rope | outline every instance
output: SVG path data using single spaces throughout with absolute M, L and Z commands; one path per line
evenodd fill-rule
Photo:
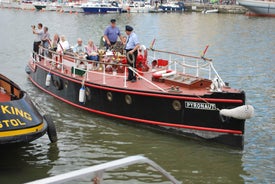
M 147 82 L 160 90 L 164 92 L 166 92 L 164 89 L 153 83 L 147 79 L 143 77 L 137 72 L 136 71 L 136 70 L 131 67 L 127 67 L 131 70 L 137 75 L 141 78 L 145 80 Z
M 129 60 L 129 63 L 133 64 L 135 62 L 135 58 L 133 52 L 132 54 L 129 52 L 128 51 L 126 55 L 128 62 Z M 130 56 L 131 56 L 131 57 L 130 58 Z M 132 59 L 131 60 L 131 58 L 132 58 Z
M 194 94 L 192 95 L 194 95 L 200 99 L 204 102 L 208 104 L 210 104 L 208 101 L 198 95 Z M 216 107 L 216 110 L 220 111 L 220 109 Z

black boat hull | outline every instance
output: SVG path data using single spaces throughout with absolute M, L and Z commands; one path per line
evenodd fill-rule
M 197 96 L 177 94 L 166 94 L 155 92 L 149 92 L 133 90 L 122 88 L 116 88 L 108 86 L 85 82 L 85 103 L 79 102 L 79 91 L 82 86 L 82 81 L 72 77 L 69 77 L 58 72 L 52 71 L 51 84 L 47 87 L 45 84 L 46 77 L 50 70 L 37 62 L 35 69 L 30 66 L 28 70 L 30 80 L 38 87 L 42 90 L 63 101 L 74 106 L 91 112 L 122 119 L 129 120 L 132 122 L 140 123 L 153 126 L 169 132 L 195 137 L 203 138 L 209 140 L 242 149 L 243 147 L 244 120 L 241 120 L 220 116 L 218 109 L 231 108 L 237 107 L 243 105 L 245 101 L 245 96 L 244 92 L 238 93 L 214 93 L 208 96 Z
M 47 131 L 47 124 L 44 120 L 42 116 L 37 109 L 26 92 L 22 91 L 18 86 L 11 81 L 1 75 L 1 84 L 7 87 L 8 90 L 7 95 L 9 93 L 14 94 L 12 93 L 19 90 L 20 94 L 19 97 L 15 95 L 11 95 L 11 100 L 5 101 L 0 101 L 0 144 L 8 144 L 26 142 L 30 142 L 44 135 Z

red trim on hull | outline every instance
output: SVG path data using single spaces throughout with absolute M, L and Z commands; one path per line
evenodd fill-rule
M 29 78 L 38 88 L 60 100 L 65 102 L 76 107 L 95 113 L 107 116 L 118 118 L 126 120 L 134 121 L 148 124 L 162 126 L 178 128 L 186 129 L 190 129 L 202 131 L 206 131 L 222 133 L 237 134 L 241 135 L 243 134 L 242 131 L 232 130 L 224 129 L 210 128 L 193 126 L 185 125 L 174 124 L 170 123 L 160 122 L 135 118 L 128 117 L 114 114 L 109 113 L 96 110 L 81 106 L 71 102 L 52 93 L 43 88 L 30 77 Z
M 250 16 L 263 17 L 274 17 L 275 19 L 275 14 L 260 14 L 252 12 L 248 12 L 244 15 Z
M 165 98 L 172 99 L 186 100 L 195 101 L 202 101 L 224 103 L 234 103 L 243 104 L 243 101 L 241 100 L 229 99 L 219 99 L 209 98 L 205 98 L 199 97 L 201 98 L 195 97 L 190 97 L 173 95 L 173 96 L 169 94 L 160 94 L 152 93 L 148 92 L 148 93 L 137 91 L 133 91 L 125 89 L 121 89 L 113 88 L 97 85 L 90 83 L 85 83 L 85 86 L 89 86 L 95 88 L 107 90 L 121 93 L 134 94 L 136 94 L 144 96 L 149 96 Z M 66 79 L 70 81 L 72 81 L 80 84 L 83 82 L 80 80 L 75 80 L 68 77 L 52 70 L 51 72 L 49 69 L 48 69 L 39 64 L 38 65 L 38 66 L 49 72 Z

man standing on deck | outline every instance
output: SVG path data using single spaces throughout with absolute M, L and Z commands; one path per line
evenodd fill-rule
M 108 49 L 112 46 L 117 42 L 118 37 L 120 38 L 121 42 L 125 44 L 123 41 L 123 38 L 118 27 L 116 25 L 116 21 L 115 19 L 111 19 L 111 24 L 105 29 L 104 33 L 104 37 L 105 41 L 106 49 Z
M 32 30 L 33 34 L 35 34 L 36 35 L 34 40 L 33 47 L 33 58 L 35 58 L 35 53 L 38 54 L 39 52 L 39 47 L 41 43 L 43 34 L 44 32 L 42 28 L 43 28 L 43 27 L 42 23 L 38 23 L 38 29 L 35 28 L 35 26 L 32 26 Z
M 136 67 L 136 61 L 138 53 L 138 51 L 140 44 L 138 40 L 138 39 L 137 35 L 133 32 L 133 28 L 131 26 L 127 25 L 126 24 L 125 30 L 128 37 L 127 38 L 125 49 L 126 50 L 127 62 L 133 69 Z M 134 72 L 130 69 L 128 67 L 128 76 L 127 81 L 136 82 L 136 76 Z
M 48 31 L 48 27 L 44 26 L 44 32 L 42 36 L 42 45 L 44 49 L 43 50 L 42 54 L 47 57 L 48 57 L 48 51 L 50 43 L 50 35 Z

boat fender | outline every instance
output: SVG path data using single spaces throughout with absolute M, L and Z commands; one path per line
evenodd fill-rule
M 25 72 L 28 74 L 32 73 L 31 72 L 31 70 L 29 66 L 27 65 L 25 68 Z
M 86 87 L 82 86 L 79 91 L 79 102 L 84 103 L 85 101 L 85 88 Z
M 162 71 L 158 71 L 154 73 L 153 72 L 153 77 L 158 79 L 158 78 L 171 76 L 176 74 L 176 71 L 170 70 L 160 70 Z
M 47 123 L 47 132 L 49 139 L 51 142 L 52 143 L 57 142 L 58 138 L 57 139 L 57 134 L 55 125 L 50 115 L 43 115 L 43 117 Z
M 222 115 L 228 117 L 234 117 L 232 118 L 243 120 L 252 118 L 254 115 L 254 109 L 252 105 L 242 105 L 244 106 L 240 106 L 232 109 L 221 109 L 220 111 L 220 115 Z
M 58 90 L 62 90 L 63 88 L 63 84 L 62 80 L 58 77 L 54 80 L 54 85 Z
M 47 87 L 50 86 L 51 78 L 51 74 L 49 72 L 46 77 L 46 81 L 45 84 Z

